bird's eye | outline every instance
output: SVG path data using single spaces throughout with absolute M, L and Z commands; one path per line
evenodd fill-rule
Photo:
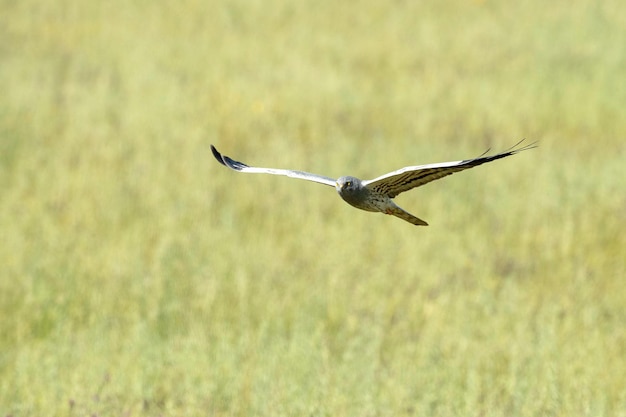
M 346 184 L 346 186 L 350 187 L 352 185 L 352 181 L 347 181 Z

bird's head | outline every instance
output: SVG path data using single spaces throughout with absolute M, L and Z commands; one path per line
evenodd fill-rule
M 340 194 L 353 192 L 358 190 L 360 187 L 361 181 L 357 178 L 349 176 L 344 176 L 339 178 L 336 182 L 336 189 Z
M 360 208 L 365 200 L 367 200 L 368 192 L 367 188 L 363 186 L 361 180 L 357 178 L 349 176 L 345 176 L 339 178 L 336 182 L 336 190 L 343 200 L 356 207 Z

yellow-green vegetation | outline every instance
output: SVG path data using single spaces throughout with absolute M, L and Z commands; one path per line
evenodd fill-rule
M 626 14 L 621 0 L 541 1 L 243 1 L 2 1 L 0 4 L 0 416 L 626 416 Z M 420 228 L 392 217 L 355 210 L 343 202 L 330 187 L 280 177 L 238 174 L 219 165 L 210 154 L 211 142 L 226 154 L 256 165 L 300 169 L 336 177 L 349 174 L 368 179 L 402 166 L 462 159 L 508 148 L 524 137 L 541 147 L 439 181 L 400 196 L 397 203 L 431 224 Z

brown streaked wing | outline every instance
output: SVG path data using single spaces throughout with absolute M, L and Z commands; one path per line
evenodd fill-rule
M 376 191 L 393 198 L 401 193 L 454 173 L 464 170 L 515 154 L 522 151 L 536 147 L 536 143 L 517 148 L 523 141 L 521 141 L 510 149 L 504 152 L 490 156 L 481 156 L 477 158 L 459 161 L 447 162 L 416 166 L 406 167 L 367 181 L 363 181 L 363 185 L 368 188 Z

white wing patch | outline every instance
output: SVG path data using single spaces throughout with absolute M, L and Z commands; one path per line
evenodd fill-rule
M 270 168 L 252 167 L 238 161 L 236 161 L 227 156 L 223 155 L 211 144 L 211 149 L 214 156 L 222 165 L 239 172 L 250 173 L 268 174 L 275 175 L 286 176 L 292 178 L 307 180 L 335 187 L 336 180 L 328 177 L 301 171 Z

